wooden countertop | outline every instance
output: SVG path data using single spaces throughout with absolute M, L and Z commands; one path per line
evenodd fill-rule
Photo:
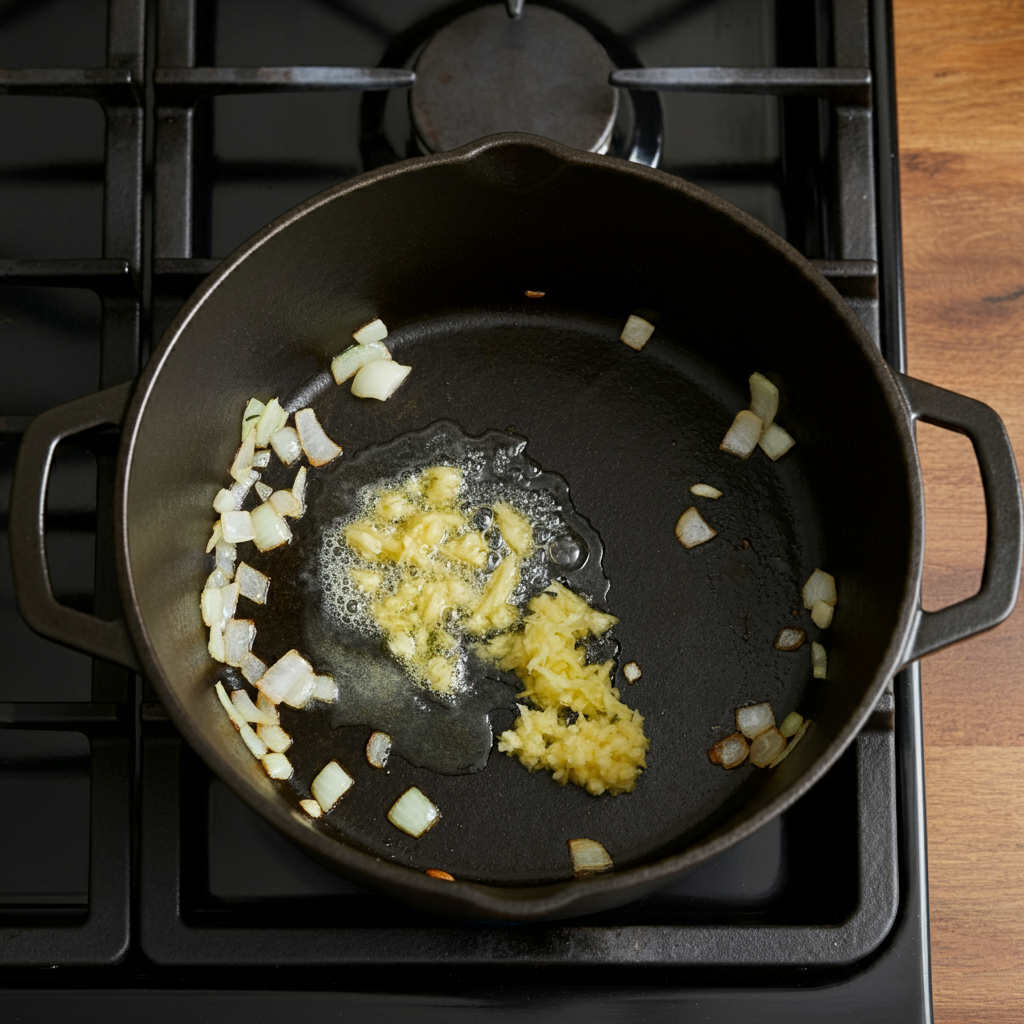
M 1013 442 L 1019 467 L 1024 467 L 1024 3 L 1019 0 L 893 0 L 894 14 L 909 373 L 987 402 L 1001 415 Z M 934 1008 L 937 1023 L 1024 1021 L 1024 600 L 999 628 L 922 660 Z M 935 608 L 972 594 L 979 586 L 986 528 L 978 471 L 967 439 L 926 425 L 919 432 L 926 491 L 925 608 Z

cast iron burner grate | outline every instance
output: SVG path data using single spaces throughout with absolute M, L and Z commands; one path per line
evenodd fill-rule
M 42 1021 L 73 1007 L 120 1021 L 152 1011 L 192 1020 L 214 990 L 228 1020 L 267 1012 L 267 1000 L 287 990 L 292 1013 L 464 1018 L 491 1010 L 540 1016 L 682 1013 L 686 1006 L 721 1020 L 825 1020 L 839 1011 L 871 1019 L 930 1020 L 919 693 L 917 668 L 901 673 L 858 740 L 825 779 L 781 818 L 683 881 L 636 904 L 580 920 L 542 925 L 501 926 L 450 921 L 410 910 L 326 873 L 250 813 L 185 747 L 146 683 L 112 664 L 70 656 L 22 628 L 6 574 L 0 613 L 9 655 L 0 688 L 0 809 L 21 813 L 29 838 L 3 844 L 0 914 L 0 1002 L 12 1018 Z M 27 326 L 14 366 L 27 377 L 47 379 L 58 332 L 90 331 L 95 368 L 28 400 L 17 376 L 0 385 L 0 471 L 9 479 L 19 438 L 32 414 L 79 394 L 129 381 L 183 300 L 229 249 L 296 201 L 361 169 L 417 151 L 406 99 L 415 60 L 434 30 L 479 5 L 394 4 L 385 13 L 337 0 L 308 0 L 283 11 L 272 2 L 107 0 L 104 66 L 51 68 L 46 34 L 18 49 L 15 59 L 40 68 L 0 71 L 0 91 L 10 96 L 75 98 L 98 104 L 105 120 L 103 164 L 70 165 L 59 155 L 28 169 L 1 157 L 0 200 L 25 179 L 103 183 L 102 249 L 82 258 L 0 258 L 0 323 L 14 302 Z M 687 176 L 762 217 L 815 262 L 853 306 L 893 366 L 904 368 L 889 8 L 883 0 L 745 0 L 619 5 L 593 0 L 575 8 L 547 5 L 585 27 L 611 57 L 620 98 L 609 151 Z M 57 589 L 68 603 L 109 617 L 118 613 L 110 518 L 116 432 L 98 433 L 61 447 L 47 506 L 51 537 L 86 538 L 83 572 Z M 282 124 L 277 94 L 317 93 L 338 117 L 337 144 L 321 157 L 306 142 L 331 137 L 320 119 L 296 126 L 290 153 L 268 157 L 243 132 L 260 103 Z M 292 63 L 269 67 L 243 53 L 261 33 L 278 41 Z M 95 293 L 101 311 L 94 321 L 59 306 L 65 288 Z M 58 140 L 74 135 L 63 110 L 41 110 L 47 132 Z M 0 41 L 27 17 L 25 4 L 0 10 Z M 61 813 L 47 820 L 32 802 L 42 792 L 62 793 Z M 322 42 L 336 32 L 348 64 L 324 59 Z M 82 0 L 82 37 L 104 11 Z M 67 233 L 60 219 L 28 228 Z M 269 11 L 278 27 L 259 28 Z

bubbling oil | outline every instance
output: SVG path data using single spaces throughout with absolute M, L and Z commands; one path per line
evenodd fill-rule
M 373 597 L 358 581 L 369 565 L 344 539 L 345 528 L 370 516 L 381 494 L 405 489 L 430 467 L 447 466 L 461 470 L 462 485 L 453 504 L 487 545 L 487 560 L 474 570 L 472 583 L 482 589 L 510 551 L 494 509 L 509 505 L 529 524 L 533 535 L 532 552 L 519 560 L 519 580 L 506 601 L 518 610 L 556 578 L 597 606 L 605 602 L 609 584 L 602 571 L 603 550 L 598 532 L 573 507 L 565 479 L 536 465 L 525 453 L 526 439 L 495 430 L 474 438 L 451 422 L 441 422 L 336 463 L 324 474 L 315 512 L 320 531 L 315 572 L 306 574 L 311 592 L 303 637 L 318 670 L 331 672 L 338 686 L 338 701 L 327 711 L 332 727 L 361 725 L 390 734 L 393 751 L 416 766 L 447 774 L 465 774 L 483 769 L 493 743 L 492 715 L 504 709 L 512 716 L 520 682 L 472 653 L 475 639 L 450 615 L 431 654 L 448 659 L 452 667 L 449 686 L 435 687 L 388 643 L 393 641 L 374 616 Z M 399 585 L 399 568 L 381 559 L 369 567 L 380 576 L 380 591 L 387 594 Z

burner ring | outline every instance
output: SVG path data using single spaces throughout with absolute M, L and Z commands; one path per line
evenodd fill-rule
M 544 6 L 527 5 L 520 19 L 510 19 L 504 4 L 479 7 L 442 27 L 425 46 L 415 66 L 416 80 L 410 95 L 410 112 L 418 143 L 427 153 L 452 150 L 484 136 L 505 132 L 523 132 L 539 135 L 577 149 L 604 153 L 609 147 L 618 108 L 618 92 L 607 80 L 615 65 L 597 40 L 582 26 L 565 15 Z

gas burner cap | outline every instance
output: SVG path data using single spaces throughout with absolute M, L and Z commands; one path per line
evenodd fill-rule
M 604 152 L 608 147 L 618 107 L 618 92 L 607 82 L 614 65 L 600 44 L 577 21 L 548 8 L 527 3 L 520 19 L 509 18 L 505 4 L 482 7 L 458 18 L 439 30 L 424 48 L 415 66 L 416 80 L 410 95 L 411 115 L 420 144 L 428 153 L 452 150 L 484 136 L 502 132 L 527 132 L 585 151 Z

